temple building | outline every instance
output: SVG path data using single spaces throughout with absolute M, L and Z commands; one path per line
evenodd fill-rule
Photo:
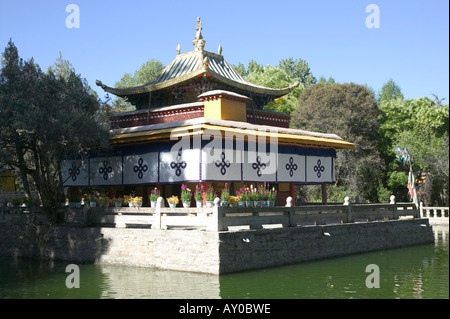
M 193 190 L 196 184 L 212 185 L 219 194 L 226 181 L 231 185 L 232 194 L 246 184 L 269 183 L 277 188 L 279 205 L 284 205 L 288 196 L 294 197 L 294 184 L 328 184 L 335 183 L 334 163 L 337 149 L 350 148 L 354 145 L 333 134 L 319 133 L 289 128 L 290 115 L 264 110 L 264 105 L 287 94 L 300 83 L 281 89 L 268 88 L 248 82 L 223 58 L 221 45 L 216 53 L 205 51 L 205 41 L 202 35 L 201 22 L 198 18 L 193 52 L 181 53 L 178 45 L 176 58 L 151 82 L 126 88 L 109 87 L 100 81 L 95 82 L 105 91 L 126 99 L 137 107 L 135 111 L 119 113 L 112 118 L 112 149 L 107 153 L 90 154 L 88 161 L 73 158 L 62 161 L 64 187 L 106 187 L 118 194 L 126 194 L 132 190 L 145 198 L 155 186 L 161 190 L 164 198 L 179 194 L 181 184 L 190 185 Z

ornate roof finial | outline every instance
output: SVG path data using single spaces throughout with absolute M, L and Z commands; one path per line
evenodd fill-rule
M 222 47 L 220 43 L 218 49 L 218 54 L 221 55 L 222 55 Z
M 176 50 L 178 55 L 180 54 L 180 45 L 179 43 Z
M 203 65 L 205 69 L 208 69 L 209 67 L 209 62 L 210 62 L 208 57 L 206 56 L 203 61 Z
M 195 47 L 195 51 L 203 51 L 204 46 L 206 41 L 202 39 L 204 38 L 203 37 L 201 33 L 202 28 L 201 25 L 201 21 L 199 17 L 197 19 L 197 25 L 196 30 L 197 30 L 195 38 L 192 42 Z

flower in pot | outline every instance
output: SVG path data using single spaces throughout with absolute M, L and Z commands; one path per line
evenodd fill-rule
M 132 207 L 132 202 L 133 196 L 131 195 L 124 195 L 123 198 L 123 202 L 127 205 L 129 205 L 129 207 Z
M 143 197 L 139 196 L 136 196 L 132 198 L 132 203 L 134 207 L 138 208 L 142 206 L 143 201 Z
M 160 197 L 160 193 L 159 189 L 155 187 L 156 188 L 152 189 L 150 196 L 149 194 L 150 203 L 152 208 L 156 207 L 156 202 L 159 197 Z
M 114 205 L 114 207 L 121 207 L 122 205 L 122 199 L 118 197 L 115 197 L 111 199 L 111 201 Z
M 196 185 L 196 189 L 194 194 L 194 198 L 196 201 L 196 206 L 199 208 L 203 206 L 203 200 L 204 186 L 202 185 Z
M 238 206 L 239 198 L 238 196 L 230 196 L 228 202 L 230 207 L 236 207 Z
M 215 196 L 214 190 L 212 186 L 209 186 L 206 195 L 206 207 L 212 207 Z
M 98 198 L 98 203 L 100 207 L 108 207 L 110 202 L 109 198 L 105 195 L 100 195 Z
M 260 185 L 258 189 L 258 191 L 260 195 L 260 207 L 268 207 L 268 202 L 269 192 L 266 188 L 264 183 L 264 186 Z
M 89 196 L 89 201 L 90 207 L 96 207 L 98 201 L 99 195 L 100 194 L 93 194 Z
M 181 200 L 183 204 L 183 208 L 184 206 L 186 208 L 190 206 L 190 204 L 192 196 L 191 190 L 184 184 L 182 184 L 181 189 Z
M 275 187 L 271 187 L 273 188 L 269 190 L 268 199 L 269 205 L 270 207 L 274 207 L 275 199 L 277 195 L 277 190 L 275 190 Z
M 225 187 L 222 191 L 221 196 L 222 206 L 228 206 L 228 202 L 230 198 L 230 195 L 228 187 L 228 183 L 225 183 Z
M 169 207 L 171 208 L 175 208 L 178 203 L 179 203 L 179 199 L 178 196 L 172 195 L 171 197 L 167 198 L 168 204 L 169 202 Z

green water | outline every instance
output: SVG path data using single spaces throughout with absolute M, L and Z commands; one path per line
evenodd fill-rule
M 216 298 L 255 299 L 274 298 L 291 299 L 297 298 L 306 299 L 346 299 L 350 298 L 361 299 L 393 299 L 397 298 L 408 299 L 449 298 L 449 235 L 448 228 L 443 232 L 436 232 L 436 244 L 430 244 L 368 253 L 280 267 L 223 275 L 219 276 L 142 268 L 105 265 L 79 264 L 80 288 L 66 288 L 66 278 L 70 275 L 66 270 L 67 262 L 41 262 L 24 259 L 0 259 L 0 298 L 31 298 L 35 299 L 58 298 L 160 298 L 199 299 Z M 367 288 L 365 279 L 372 274 L 365 269 L 368 264 L 376 264 L 379 269 L 379 288 Z

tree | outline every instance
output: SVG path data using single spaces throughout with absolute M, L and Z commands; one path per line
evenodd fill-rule
M 317 82 L 316 78 L 312 74 L 308 64 L 306 61 L 301 59 L 295 60 L 291 57 L 289 58 L 280 60 L 278 67 L 286 72 L 291 78 L 295 79 L 301 83 L 306 87 L 309 87 Z
M 71 66 L 61 59 L 59 64 L 61 71 L 57 77 L 51 68 L 48 73 L 44 73 L 32 59 L 25 61 L 19 57 L 18 51 L 11 39 L 2 55 L 0 74 L 0 124 L 2 128 L 0 135 L 0 162 L 2 166 L 12 169 L 16 169 L 30 177 L 41 198 L 44 210 L 54 215 L 63 195 L 61 171 L 61 160 L 63 156 L 68 155 L 74 156 L 86 153 L 89 148 L 108 147 L 109 143 L 109 129 L 108 122 L 103 120 L 105 116 L 105 107 L 98 98 L 90 93 L 85 81 L 80 76 L 76 74 Z
M 324 77 L 322 77 L 324 76 L 320 77 L 318 83 L 320 83 L 324 85 L 336 84 L 334 83 L 336 83 L 334 79 L 335 78 L 329 77 L 328 80 Z
M 264 66 L 253 60 L 249 61 L 247 68 L 241 63 L 234 67 L 238 73 L 242 75 L 249 82 L 271 88 L 282 88 L 290 86 L 296 82 L 300 82 L 299 87 L 295 88 L 287 95 L 279 98 L 274 101 L 267 104 L 263 109 L 290 114 L 298 107 L 298 98 L 305 87 L 309 87 L 317 82 L 316 78 L 312 74 L 307 62 L 301 59 L 294 60 L 291 56 L 290 58 L 280 60 L 278 66 L 274 66 L 268 65 Z
M 357 195 L 362 199 L 378 202 L 378 189 L 382 176 L 383 162 L 379 155 L 377 135 L 379 127 L 379 120 L 380 112 L 372 92 L 362 85 L 351 84 L 333 84 L 327 85 L 317 84 L 305 89 L 300 96 L 298 108 L 292 113 L 291 126 L 297 128 L 325 133 L 334 133 L 342 138 L 355 144 L 354 148 L 347 150 L 338 150 L 336 162 L 336 187 L 346 191 L 350 195 Z
M 380 149 L 386 164 L 386 183 L 398 200 L 408 200 L 406 184 L 409 167 L 402 165 L 396 160 L 394 151 L 397 145 L 407 148 L 412 158 L 412 167 L 416 177 L 416 181 L 420 181 L 417 186 L 419 197 L 427 204 L 448 202 L 448 166 L 449 160 L 448 145 L 449 123 L 449 105 L 442 105 L 442 100 L 425 97 L 414 99 L 403 100 L 399 87 L 389 85 L 382 88 L 382 93 L 391 92 L 387 94 L 382 94 L 380 100 L 379 107 L 382 113 L 380 129 Z
M 391 79 L 388 82 L 383 85 L 381 90 L 379 94 L 378 95 L 378 103 L 383 103 L 385 102 L 399 99 L 403 101 L 404 97 L 399 86 Z
M 155 80 L 158 75 L 162 72 L 164 68 L 163 64 L 159 61 L 151 59 L 145 63 L 137 70 L 135 71 L 133 77 L 130 73 L 125 73 L 119 81 L 115 83 L 115 88 L 125 88 L 137 85 L 142 85 Z M 112 105 L 113 107 L 112 112 L 122 112 L 135 110 L 135 106 L 134 106 L 124 98 L 118 97 L 113 100 Z

